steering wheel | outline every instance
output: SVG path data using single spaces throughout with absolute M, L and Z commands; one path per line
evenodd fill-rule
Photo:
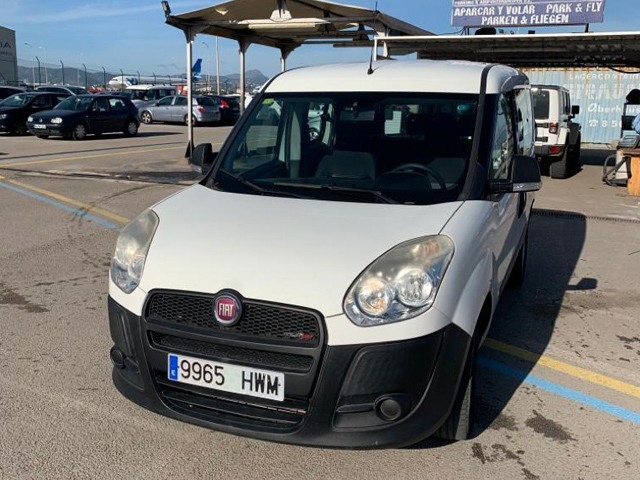
M 441 189 L 447 190 L 446 183 L 440 174 L 432 169 L 426 165 L 419 163 L 407 163 L 399 166 L 390 171 L 389 173 L 414 173 L 428 177 L 431 176 L 436 180 L 438 184 Z

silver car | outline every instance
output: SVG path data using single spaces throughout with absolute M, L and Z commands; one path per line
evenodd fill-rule
M 168 96 L 149 106 L 144 107 L 140 112 L 140 119 L 143 123 L 148 124 L 155 122 L 165 122 L 188 123 L 187 108 L 187 96 Z M 220 122 L 221 116 L 218 104 L 210 98 L 205 96 L 193 96 L 192 112 L 194 125 L 202 123 L 216 123 Z

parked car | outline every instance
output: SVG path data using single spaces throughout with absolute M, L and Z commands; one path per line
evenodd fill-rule
M 138 110 L 141 111 L 146 107 L 154 104 L 162 98 L 169 96 L 177 95 L 178 91 L 176 87 L 163 85 L 164 86 L 140 85 L 127 87 L 125 91 Z
M 524 280 L 533 192 L 541 187 L 540 170 L 533 153 L 533 118 L 529 81 L 524 74 L 507 66 L 422 60 L 376 62 L 371 76 L 365 63 L 293 69 L 275 77 L 262 89 L 216 155 L 210 143 L 196 146 L 191 162 L 205 174 L 201 182 L 156 204 L 125 227 L 118 238 L 109 276 L 109 318 L 112 340 L 113 379 L 118 390 L 136 403 L 166 416 L 226 432 L 287 443 L 340 447 L 402 447 L 436 434 L 447 439 L 467 439 L 473 420 L 476 355 L 489 329 L 501 293 L 508 284 L 519 285 Z M 263 124 L 261 112 L 279 104 L 279 124 Z M 306 116 L 321 110 L 318 135 L 312 141 Z
M 534 102 L 534 110 L 536 126 L 535 152 L 545 170 L 548 169 L 551 178 L 567 178 L 573 171 L 578 169 L 581 149 L 581 125 L 573 120 L 580 113 L 579 105 L 572 105 L 569 91 L 563 87 L 551 85 L 534 85 L 532 89 Z
M 55 85 L 51 86 L 42 86 L 36 87 L 36 91 L 56 93 L 65 93 L 71 95 L 85 95 L 90 93 L 84 88 L 78 86 L 60 85 Z
M 140 111 L 140 118 L 143 123 L 148 124 L 155 122 L 165 122 L 188 123 L 187 104 L 188 100 L 186 96 L 170 96 L 164 98 L 152 105 L 146 107 Z M 206 123 L 219 123 L 221 118 L 220 109 L 213 99 L 207 96 L 194 96 L 192 109 L 193 121 L 194 125 Z
M 130 100 L 117 96 L 108 96 L 80 95 L 67 98 L 53 109 L 30 116 L 27 123 L 29 131 L 40 138 L 46 138 L 50 136 L 60 136 L 80 141 L 90 134 L 97 135 L 112 132 L 122 132 L 127 136 L 133 136 L 137 135 L 139 124 L 137 117 L 137 110 Z
M 14 87 L 4 86 L 0 86 L 0 100 L 2 100 L 8 97 L 19 93 L 23 93 L 25 89 Z
M 26 124 L 29 117 L 38 112 L 51 109 L 69 96 L 68 94 L 56 93 L 30 92 L 27 92 L 14 95 L 3 100 L 0 104 L 0 131 L 4 131 L 13 134 L 26 134 L 28 129 Z
M 240 107 L 238 97 L 218 95 L 207 95 L 211 98 L 218 104 L 221 116 L 221 122 L 225 124 L 232 125 L 236 123 L 240 116 Z

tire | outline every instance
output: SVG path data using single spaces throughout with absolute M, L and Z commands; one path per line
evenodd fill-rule
M 565 147 L 564 152 L 560 160 L 555 162 L 551 163 L 550 168 L 550 177 L 554 179 L 566 179 L 569 175 L 569 152 L 567 147 Z
M 198 122 L 195 116 L 192 116 L 192 123 L 194 127 L 198 125 Z M 185 115 L 183 120 L 185 125 L 188 125 L 188 117 L 189 116 Z
M 83 140 L 86 138 L 88 131 L 86 125 L 82 123 L 80 123 L 75 126 L 73 130 L 72 129 L 71 138 L 74 140 Z
M 477 349 L 475 338 L 474 338 L 471 345 L 462 379 L 461 379 L 458 392 L 451 412 L 443 424 L 434 435 L 439 438 L 446 440 L 457 441 L 466 440 L 470 438 L 474 422 L 475 386 L 476 381 L 475 376 Z
M 133 137 L 137 135 L 138 131 L 138 123 L 133 120 L 128 120 L 126 124 L 123 132 L 125 136 L 129 137 Z
M 142 123 L 146 124 L 150 124 L 154 121 L 153 120 L 151 113 L 148 111 L 143 111 L 141 115 L 140 116 Z
M 517 288 L 521 286 L 524 282 L 526 273 L 527 259 L 528 247 L 528 226 L 525 234 L 525 238 L 522 247 L 521 247 L 517 257 L 516 262 L 511 272 L 507 283 L 509 287 L 513 288 Z

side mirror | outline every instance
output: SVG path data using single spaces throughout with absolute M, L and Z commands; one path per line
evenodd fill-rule
M 576 105 L 573 105 L 572 108 L 571 112 L 573 116 L 579 115 L 580 113 L 580 106 Z
M 156 106 L 159 106 L 160 102 L 158 101 L 156 102 L 155 103 L 154 105 Z
M 521 155 L 514 155 L 512 162 L 512 171 L 511 180 L 494 180 L 490 181 L 490 190 L 494 193 L 512 193 L 531 192 L 540 190 L 542 182 L 538 160 L 534 157 Z
M 190 160 L 191 170 L 200 174 L 205 175 L 209 172 L 217 155 L 217 152 L 213 153 L 213 148 L 211 143 L 204 143 L 196 146 Z

